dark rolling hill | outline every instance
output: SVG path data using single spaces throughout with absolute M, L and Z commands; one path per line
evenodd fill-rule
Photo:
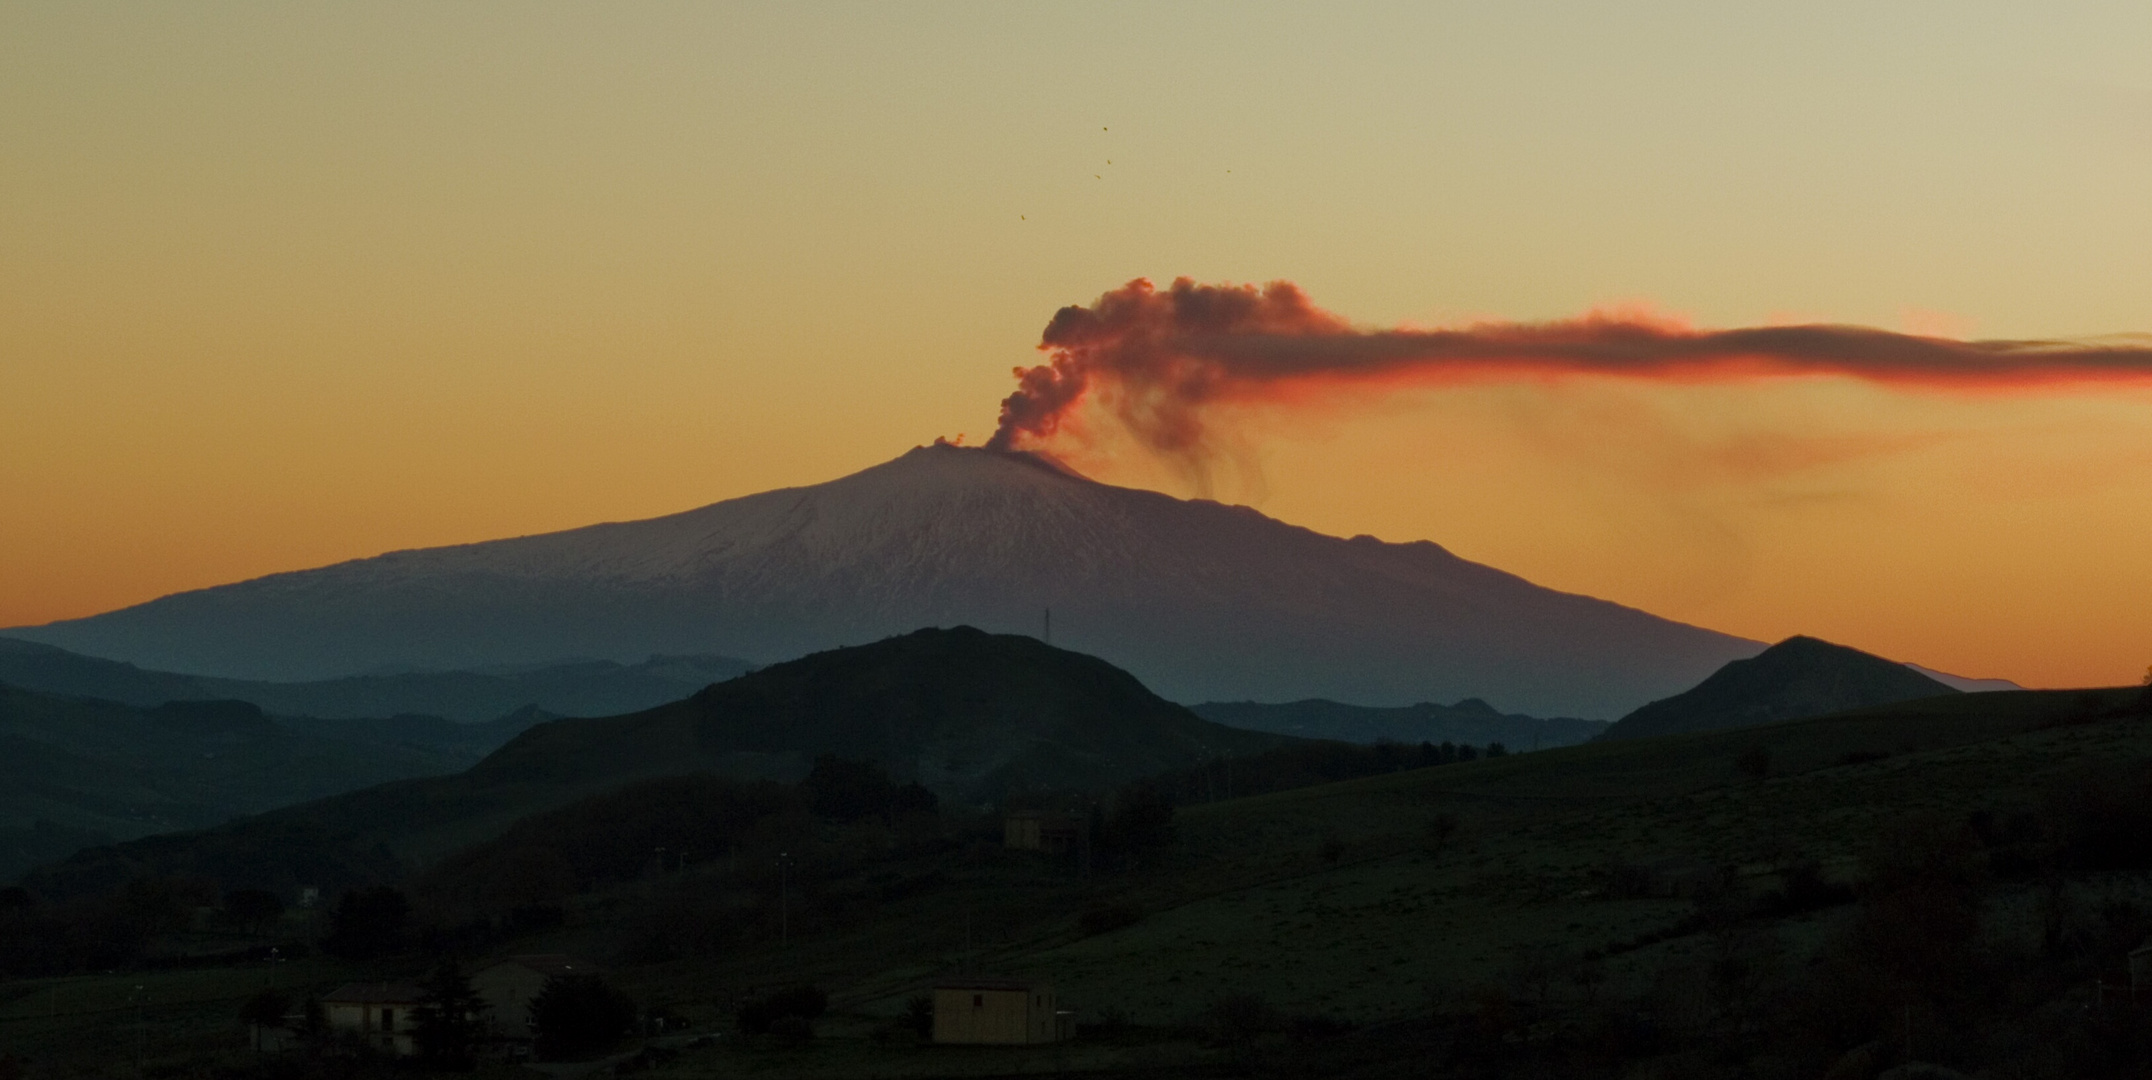
M 1609 722 L 1568 718 L 1541 718 L 1518 714 L 1503 714 L 1479 699 L 1467 699 L 1448 706 L 1425 702 L 1405 707 L 1388 708 L 1350 705 L 1321 698 L 1288 703 L 1208 702 L 1190 707 L 1201 717 L 1229 726 L 1308 738 L 1368 744 L 1387 741 L 1400 743 L 1447 742 L 1477 746 L 1499 743 L 1514 751 L 1552 748 L 1586 742 L 1607 730 Z
M 405 860 L 424 862 L 503 832 L 518 820 L 637 781 L 699 772 L 739 779 L 799 780 L 820 754 L 873 762 L 901 781 L 918 781 L 945 799 L 977 803 L 1017 791 L 1096 790 L 1223 756 L 1257 752 L 1292 740 L 1211 723 L 1152 693 L 1132 676 L 1100 660 L 1027 638 L 962 628 L 928 630 L 777 664 L 705 689 L 689 699 L 622 717 L 557 720 L 535 726 L 462 774 L 394 783 L 316 801 L 184 837 L 158 837 L 90 852 L 39 872 L 34 886 L 50 895 L 96 894 L 145 873 L 189 873 L 289 890 L 294 866 L 371 866 L 362 856 L 381 847 Z
M 128 663 L 83 655 L 36 642 L 0 637 L 0 682 L 49 693 L 102 699 L 146 707 L 176 700 L 237 700 L 250 702 L 277 716 L 341 720 L 420 715 L 465 724 L 497 720 L 529 705 L 554 715 L 617 715 L 684 698 L 707 685 L 752 670 L 753 664 L 717 655 L 654 656 L 633 665 L 600 660 L 539 665 L 503 670 L 434 671 L 360 675 L 305 682 L 278 682 L 193 675 L 147 669 Z M 482 748 L 488 752 L 516 731 L 509 731 Z M 466 731 L 456 741 L 471 742 L 474 733 Z
M 9 631 L 12 636 L 149 667 L 248 679 L 315 680 L 382 668 L 471 669 L 585 656 L 622 661 L 657 654 L 718 654 L 768 660 L 869 641 L 928 625 L 974 625 L 1001 632 L 1032 632 L 1052 608 L 1055 640 L 1123 667 L 1171 700 L 1296 700 L 1313 697 L 1392 704 L 1474 697 L 1537 715 L 1612 716 L 1678 690 L 1762 645 L 1584 596 L 1562 593 L 1460 558 L 1437 545 L 1327 536 L 1239 507 L 1096 483 L 1032 454 L 930 446 L 830 483 L 756 494 L 661 518 L 445 548 L 406 551 L 176 595 L 89 618 Z M 587 711 L 526 697 L 557 713 Z
M 176 702 L 145 710 L 114 702 L 58 697 L 0 684 L 0 882 L 10 881 L 33 865 L 57 859 L 84 845 L 215 825 L 237 817 L 399 779 L 448 773 L 464 764 L 462 758 L 422 747 L 348 741 L 291 731 L 245 702 Z
M 1132 676 L 1096 658 L 1055 648 L 1032 638 L 959 628 L 923 630 L 877 643 L 819 653 L 708 687 L 690 699 L 625 718 L 557 721 L 529 731 L 472 769 L 472 774 L 577 783 L 594 776 L 659 775 L 691 761 L 710 771 L 802 776 L 815 757 L 828 754 L 880 764 L 898 779 L 915 780 L 945 797 L 980 803 L 1010 791 L 1055 788 L 1096 790 L 1193 762 L 1276 746 L 1278 737 L 1217 725 L 1153 694 Z
M 1690 690 L 1646 705 L 1621 718 L 1601 737 L 1623 739 L 1741 727 L 1805 718 L 1962 692 L 1903 665 L 1855 649 L 1804 636 L 1785 639 L 1751 659 L 1733 661 Z

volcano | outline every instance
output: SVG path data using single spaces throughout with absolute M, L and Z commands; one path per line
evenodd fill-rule
M 1384 705 L 1474 697 L 1536 715 L 1612 716 L 1679 691 L 1764 646 L 1585 596 L 1561 593 L 1454 555 L 1433 543 L 1330 537 L 1237 507 L 1093 482 L 1040 455 L 935 445 L 829 483 L 760 493 L 661 518 L 458 546 L 404 551 L 175 595 L 89 618 L 5 631 L 8 635 L 149 667 L 238 678 L 315 679 L 385 668 L 451 669 L 581 658 L 637 660 L 653 654 L 714 653 L 768 662 L 934 626 L 971 625 L 995 632 L 1040 633 L 1049 608 L 1053 644 L 1106 658 L 1174 701 L 1322 698 Z

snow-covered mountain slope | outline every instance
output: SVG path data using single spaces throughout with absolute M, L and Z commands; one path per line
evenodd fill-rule
M 653 653 L 718 653 L 771 661 L 929 626 L 967 624 L 998 632 L 1037 633 L 1051 607 L 1054 643 L 1109 659 L 1172 700 L 1331 698 L 1378 705 L 1479 696 L 1509 711 L 1606 717 L 1678 691 L 1763 646 L 1587 597 L 1558 593 L 1422 543 L 1332 538 L 1237 507 L 1094 483 L 1039 457 L 935 445 L 830 483 L 757 494 L 666 517 L 477 544 L 401 552 L 187 593 L 85 619 L 6 631 L 10 635 L 153 667 L 241 678 L 319 678 L 396 665 L 459 667 L 577 657 L 637 659 Z

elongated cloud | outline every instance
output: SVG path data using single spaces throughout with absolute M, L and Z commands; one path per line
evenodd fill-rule
M 1546 323 L 1482 323 L 1450 330 L 1363 330 L 1318 307 L 1294 284 L 1202 285 L 1183 277 L 1163 291 L 1139 278 L 1085 306 L 1065 306 L 1049 322 L 1040 345 L 1049 362 L 1015 371 L 1020 385 L 1004 402 L 990 448 L 1013 449 L 1050 440 L 1087 401 L 1098 400 L 1151 451 L 1196 458 L 1208 451 L 1207 409 L 1233 402 L 1284 401 L 1325 386 L 1359 384 L 1380 386 L 1592 375 L 1696 382 L 1778 375 L 1831 375 L 1926 388 L 2004 388 L 2046 383 L 2152 381 L 2152 338 L 2075 341 L 2006 340 L 1964 341 L 1853 326 L 1813 325 L 1701 330 L 1646 315 L 1600 314 Z

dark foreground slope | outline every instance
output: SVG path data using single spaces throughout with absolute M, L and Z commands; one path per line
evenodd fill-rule
M 364 856 L 382 846 L 402 859 L 422 861 L 499 833 L 521 818 L 642 779 L 698 773 L 741 779 L 798 780 L 821 754 L 875 763 L 901 781 L 918 781 L 946 799 L 972 803 L 1028 790 L 1096 790 L 1223 756 L 1252 753 L 1290 740 L 1213 724 L 1149 692 L 1135 678 L 1101 661 L 1024 638 L 962 628 L 921 631 L 869 645 L 818 653 L 712 686 L 688 700 L 621 717 L 557 720 L 534 727 L 460 775 L 389 784 L 322 800 L 186 837 L 160 837 L 80 855 L 39 875 L 34 884 L 53 896 L 98 893 L 141 874 L 197 874 L 273 888 L 350 883 L 296 878 L 292 865 L 303 864 L 328 874 L 356 873 L 375 864 Z
M 1502 713 L 1477 698 L 1446 706 L 1427 702 L 1396 708 L 1358 706 L 1318 698 L 1288 703 L 1208 702 L 1190 707 L 1201 717 L 1229 726 L 1308 738 L 1367 744 L 1388 741 L 1408 744 L 1449 742 L 1475 746 L 1499 743 L 1514 751 L 1545 749 L 1588 741 L 1608 729 L 1608 722 L 1561 717 L 1547 718 Z
M 708 685 L 753 669 L 750 663 L 719 656 L 655 656 L 634 665 L 597 660 L 552 664 L 510 670 L 417 672 L 350 676 L 306 682 L 274 682 L 195 675 L 145 669 L 130 663 L 97 658 L 34 642 L 0 637 L 0 681 L 32 690 L 78 697 L 91 697 L 146 707 L 177 700 L 236 700 L 250 702 L 275 715 L 339 720 L 421 715 L 464 724 L 493 721 L 530 705 L 553 715 L 599 716 L 624 714 L 683 698 Z M 489 752 L 508 736 L 483 746 Z
M 826 484 L 761 493 L 662 518 L 455 547 L 407 551 L 172 596 L 97 617 L 11 631 L 11 635 L 147 666 L 247 678 L 316 679 L 384 667 L 469 668 L 577 657 L 624 659 L 697 652 L 769 660 L 883 638 L 928 624 L 1031 633 L 1051 607 L 1055 640 L 1123 667 L 1173 701 L 1317 698 L 1396 704 L 1475 697 L 1538 715 L 1611 716 L 1676 691 L 1761 645 L 1584 596 L 1556 592 L 1428 544 L 1326 536 L 1237 507 L 1096 483 L 1029 455 L 934 446 Z
M 617 873 L 556 877 L 559 919 L 474 955 L 562 951 L 605 964 L 611 984 L 720 1038 L 674 1041 L 668 1075 L 854 1078 L 1046 1074 L 1376 1078 L 1406 1077 L 1877 1076 L 1912 1054 L 1974 1076 L 2141 1076 L 2149 1008 L 2113 990 L 2142 934 L 2152 846 L 2142 842 L 2152 781 L 2152 726 L 2138 689 L 1942 697 L 1760 728 L 1592 744 L 1179 808 L 1173 834 L 1139 859 L 1093 864 L 995 849 L 964 814 L 921 836 L 862 820 L 853 835 L 818 823 L 659 871 L 635 819 L 593 802 L 581 821 L 530 821 L 533 832 L 617 830 Z M 265 964 L 231 971 L 139 972 L 20 986 L 0 1003 L 11 1050 L 46 1063 L 68 1053 L 112 1068 L 115 1021 L 142 992 L 171 1023 L 145 1051 L 163 1075 L 273 1075 L 207 1070 L 208 1031 L 241 1055 L 236 1006 L 273 976 Z M 1085 1036 L 1059 1046 L 945 1049 L 915 1045 L 898 1023 L 909 1000 L 952 971 L 1049 981 Z M 813 983 L 833 1002 L 810 1041 L 733 1038 L 736 1005 L 773 987 Z M 417 975 L 434 960 L 416 952 L 360 964 L 292 963 L 275 974 L 295 997 L 354 979 Z M 480 858 L 489 880 L 551 876 L 543 863 Z M 1773 774 L 1759 781 L 1735 764 L 1758 740 L 1772 748 Z
M 999 849 L 972 814 L 837 827 L 811 820 L 665 862 L 642 826 L 661 815 L 626 813 L 608 797 L 565 817 L 524 819 L 530 846 L 616 850 L 612 871 L 579 876 L 487 846 L 461 865 L 490 882 L 552 878 L 558 918 L 462 956 L 559 951 L 594 960 L 641 1006 L 676 1014 L 720 1039 L 672 1039 L 668 1076 L 858 1077 L 1046 1074 L 1375 1078 L 1403 1077 L 1876 1076 L 1916 1055 L 1972 1076 L 2142 1076 L 2152 1005 L 2115 991 L 2148 927 L 2142 898 L 2152 889 L 2152 699 L 2132 689 L 1945 696 L 1757 728 L 1611 741 L 1178 808 L 1173 829 L 1136 859 L 1082 861 Z M 353 965 L 322 961 L 13 983 L 0 998 L 9 1052 L 33 1058 L 30 1075 L 68 1054 L 93 1063 L 58 1075 L 109 1074 L 122 1054 L 145 1055 L 159 1076 L 368 1076 L 332 1058 L 322 1074 L 244 1054 L 236 1006 L 273 979 L 296 998 L 352 980 L 418 975 L 435 960 L 416 951 Z M 1049 981 L 1086 1035 L 1068 1046 L 948 1049 L 916 1046 L 897 1023 L 911 998 L 951 971 Z M 811 983 L 830 991 L 832 1010 L 809 1041 L 733 1038 L 736 1005 L 771 988 Z M 752 816 L 759 808 L 718 798 L 661 818 Z M 144 994 L 165 1031 L 114 1027 Z M 1738 765 L 1760 743 L 1773 763 L 1762 779 Z M 219 1037 L 236 1067 L 204 1058 Z M 725 791 L 681 780 L 681 793 Z
M 86 845 L 217 824 L 241 816 L 403 778 L 444 774 L 466 762 L 450 755 L 420 747 L 346 741 L 292 732 L 245 702 L 187 702 L 143 710 L 117 703 L 50 696 L 0 684 L 0 882 L 10 882 L 35 864 L 56 859 Z
M 1794 636 L 1749 659 L 1733 661 L 1690 690 L 1643 706 L 1619 720 L 1601 737 L 1622 739 L 1750 726 L 1958 693 L 1955 689 L 1903 665 L 1861 651 L 1804 636 Z

